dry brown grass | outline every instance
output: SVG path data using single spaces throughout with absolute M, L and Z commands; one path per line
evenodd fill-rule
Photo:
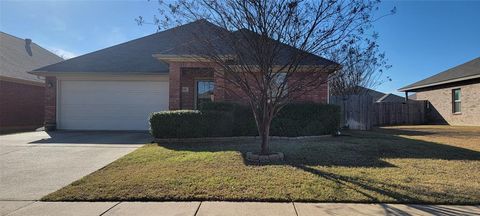
M 398 135 L 402 137 L 419 140 L 438 143 L 446 144 L 459 147 L 480 151 L 480 127 L 476 126 L 457 126 L 435 125 L 417 125 L 413 126 L 406 126 L 384 127 L 379 130 L 386 129 L 382 132 Z
M 313 142 L 285 141 L 272 143 L 272 150 L 285 152 L 286 156 L 285 163 L 268 165 L 250 164 L 243 160 L 244 153 L 258 148 L 258 143 L 222 143 L 175 145 L 163 145 L 149 144 L 129 154 L 107 166 L 77 181 L 66 187 L 43 198 L 43 200 L 56 201 L 65 200 L 69 201 L 132 200 L 142 201 L 181 200 L 218 200 L 352 202 L 423 203 L 480 204 L 480 127 L 416 126 L 381 128 L 371 132 L 352 131 L 349 136 L 329 137 Z

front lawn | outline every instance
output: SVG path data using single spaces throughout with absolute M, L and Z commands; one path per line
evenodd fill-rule
M 276 141 L 272 143 L 271 150 L 285 152 L 285 163 L 273 165 L 250 164 L 244 161 L 243 153 L 258 149 L 258 143 L 223 143 L 176 145 L 165 145 L 149 144 L 131 153 L 103 168 L 43 198 L 46 201 L 113 201 L 212 200 L 285 201 L 356 202 L 424 203 L 480 204 L 480 127 L 418 126 L 384 128 L 369 132 L 350 131 L 351 136 L 327 137 L 317 141 Z

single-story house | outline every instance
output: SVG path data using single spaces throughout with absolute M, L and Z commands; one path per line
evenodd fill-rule
M 430 103 L 431 114 L 430 118 L 433 122 L 454 125 L 471 125 L 480 126 L 480 57 L 460 65 L 447 70 L 435 75 L 399 89 L 399 91 L 405 92 L 406 96 L 411 92 L 415 92 L 415 99 L 420 100 L 428 100 Z
M 43 78 L 27 73 L 34 69 L 62 61 L 63 59 L 36 44 L 30 39 L 21 39 L 0 31 L 0 132 L 9 132 L 30 130 L 42 127 L 44 120 L 44 96 L 45 92 L 44 85 L 45 82 Z
M 194 22 L 127 42 L 34 70 L 30 73 L 46 77 L 46 129 L 83 130 L 145 130 L 149 129 L 148 120 L 150 113 L 163 110 L 194 109 L 203 101 L 240 101 L 243 99 L 228 93 L 222 88 L 214 88 L 218 84 L 225 81 L 215 75 L 216 66 L 208 63 L 201 62 L 182 51 L 195 40 L 195 35 L 203 34 L 207 36 L 210 31 L 219 27 L 204 20 Z M 326 103 L 328 99 L 328 85 L 325 83 L 303 95 L 297 101 L 310 101 L 320 103 Z M 320 57 L 310 54 L 316 63 L 327 65 L 336 63 Z M 325 72 L 326 78 L 330 72 Z

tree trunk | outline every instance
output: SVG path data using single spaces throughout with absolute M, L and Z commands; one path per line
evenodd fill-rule
M 261 149 L 260 154 L 265 155 L 270 153 L 269 148 L 269 137 L 270 129 L 272 118 L 270 114 L 269 110 L 267 110 L 267 106 L 265 105 L 263 109 L 258 110 L 254 110 L 255 121 L 256 121 L 258 131 L 259 135 L 261 138 Z
M 269 154 L 270 153 L 269 148 L 269 135 L 270 125 L 270 121 L 266 121 L 262 123 L 263 125 L 261 130 L 260 128 L 261 144 L 261 149 L 260 154 L 265 155 Z
M 346 104 L 347 104 L 346 102 L 347 98 L 346 96 L 342 96 L 343 108 L 342 106 L 343 110 L 342 109 L 343 113 L 343 123 L 342 128 L 348 128 L 347 125 L 347 117 Z

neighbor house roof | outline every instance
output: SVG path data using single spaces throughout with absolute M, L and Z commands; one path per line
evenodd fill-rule
M 377 100 L 375 101 L 378 102 L 404 102 L 405 100 L 405 98 L 391 93 L 387 93 L 389 94 L 386 94 Z
M 348 91 L 351 92 L 351 95 L 365 95 L 370 96 L 373 102 L 404 102 L 405 98 L 394 94 L 381 92 L 368 88 L 360 86 L 357 86 L 352 88 Z M 336 95 L 332 94 L 331 96 L 333 97 L 337 97 Z
M 33 73 L 39 74 L 44 73 L 56 73 L 75 72 L 80 73 L 84 72 L 105 73 L 131 73 L 144 74 L 169 73 L 169 66 L 166 62 L 160 61 L 152 55 L 164 54 L 171 55 L 191 55 L 191 49 L 185 49 L 194 45 L 198 40 L 198 36 L 212 36 L 219 32 L 223 32 L 228 35 L 232 33 L 205 20 L 199 20 L 194 22 L 160 32 L 137 39 L 80 56 L 55 64 L 34 70 Z M 315 56 L 317 59 L 321 59 L 325 62 L 332 63 L 331 61 Z M 228 55 L 228 49 L 224 48 L 222 52 Z M 218 46 L 223 46 L 219 41 Z
M 43 82 L 45 81 L 38 76 L 26 73 L 34 69 L 62 61 L 63 59 L 36 44 L 29 39 L 21 39 L 6 33 L 0 31 L 0 76 L 3 77 L 36 82 Z
M 470 61 L 437 74 L 412 84 L 399 89 L 399 91 L 409 91 L 438 85 L 467 80 L 476 78 L 480 78 L 480 56 Z

